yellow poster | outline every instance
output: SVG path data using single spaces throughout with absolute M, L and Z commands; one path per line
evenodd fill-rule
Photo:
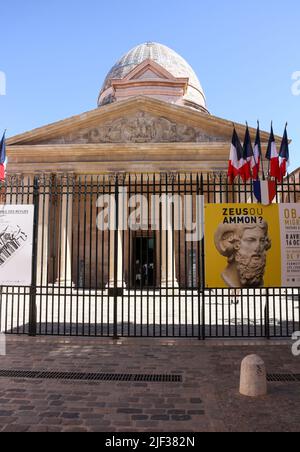
M 281 287 L 282 281 L 281 275 L 282 271 L 281 262 L 281 236 L 279 206 L 274 204 L 267 207 L 256 204 L 206 204 L 205 209 L 205 242 L 206 288 L 249 288 L 272 287 Z

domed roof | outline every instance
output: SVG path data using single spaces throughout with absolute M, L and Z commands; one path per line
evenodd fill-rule
M 181 56 L 171 49 L 164 45 L 157 43 L 149 42 L 140 45 L 131 50 L 122 57 L 111 69 L 106 78 L 100 93 L 99 100 L 99 106 L 109 102 L 107 99 L 100 101 L 101 94 L 110 88 L 112 80 L 117 79 L 122 79 L 134 69 L 146 60 L 150 59 L 160 65 L 176 78 L 187 78 L 189 79 L 187 92 L 184 99 L 193 106 L 207 111 L 205 95 L 197 76 L 192 68 Z

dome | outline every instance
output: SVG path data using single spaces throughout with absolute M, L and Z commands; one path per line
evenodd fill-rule
M 110 90 L 113 80 L 117 79 L 121 80 L 129 74 L 134 69 L 146 60 L 152 60 L 166 70 L 176 78 L 188 78 L 188 87 L 184 97 L 184 104 L 207 112 L 205 95 L 197 76 L 192 68 L 181 56 L 171 49 L 161 44 L 149 42 L 136 47 L 123 56 L 112 68 L 108 74 L 99 95 L 98 105 L 99 107 L 114 101 Z

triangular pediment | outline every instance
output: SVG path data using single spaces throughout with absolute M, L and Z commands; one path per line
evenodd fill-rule
M 178 79 L 169 72 L 164 68 L 152 60 L 148 59 L 143 62 L 128 73 L 126 77 L 122 79 L 123 84 L 129 82 L 136 80 L 167 80 L 175 82 L 178 80 L 188 82 L 188 79 Z
M 232 134 L 232 122 L 215 117 L 187 107 L 177 106 L 158 100 L 145 97 L 137 97 L 122 101 L 46 126 L 34 130 L 8 139 L 7 145 L 53 145 L 119 143 L 189 143 L 230 142 Z M 242 138 L 245 131 L 245 126 L 236 125 L 237 130 Z M 267 142 L 269 134 L 261 132 L 262 143 Z M 256 131 L 251 128 L 251 133 L 254 139 Z
M 153 71 L 152 68 L 146 68 L 146 69 L 142 71 L 138 74 L 131 80 L 159 80 L 163 79 L 166 80 L 166 77 L 162 77 L 160 73 L 159 75 L 158 73 Z

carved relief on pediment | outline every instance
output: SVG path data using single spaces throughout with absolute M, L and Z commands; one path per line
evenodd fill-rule
M 164 117 L 159 117 L 143 112 L 138 112 L 127 117 L 123 117 L 108 123 L 98 126 L 73 132 L 68 135 L 54 139 L 46 143 L 53 144 L 75 144 L 80 143 L 85 144 L 108 143 L 141 143 L 200 142 L 210 142 L 223 141 L 222 137 L 213 137 L 208 135 L 201 129 L 183 124 L 179 124 Z

